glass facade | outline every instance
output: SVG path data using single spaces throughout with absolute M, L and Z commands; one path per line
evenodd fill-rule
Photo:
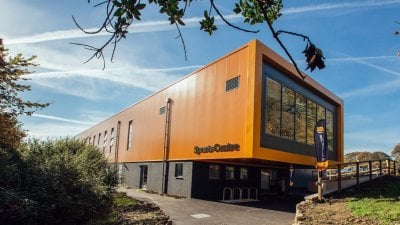
M 280 129 L 281 107 L 281 84 L 271 79 L 267 79 L 267 88 L 268 92 L 266 102 L 267 108 L 271 110 L 265 110 L 266 117 L 265 128 L 265 132 L 268 133 L 279 136 L 280 134 Z
M 268 77 L 266 80 L 266 102 L 264 111 L 265 117 L 264 119 L 265 123 L 264 133 L 267 134 L 280 137 L 309 145 L 314 145 L 314 130 L 316 122 L 322 119 L 326 119 L 326 124 L 329 150 L 334 151 L 334 113 L 310 99 L 297 92 L 277 81 Z
M 209 179 L 219 179 L 220 177 L 220 166 L 218 165 L 209 165 Z

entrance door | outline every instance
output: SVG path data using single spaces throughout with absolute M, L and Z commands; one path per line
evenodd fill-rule
M 140 189 L 146 189 L 147 183 L 147 179 L 148 167 L 147 165 L 144 165 L 140 166 Z
M 261 172 L 261 191 L 264 192 L 269 192 L 270 190 L 270 179 L 271 175 L 270 170 L 262 169 Z

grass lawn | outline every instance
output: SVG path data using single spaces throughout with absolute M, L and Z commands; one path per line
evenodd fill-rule
M 385 178 L 383 182 L 374 182 L 374 185 L 368 186 L 363 187 L 360 191 L 356 193 L 354 197 L 350 197 L 347 205 L 351 210 L 351 211 L 354 216 L 367 217 L 379 222 L 379 224 L 389 225 L 396 224 L 400 224 L 400 178 Z

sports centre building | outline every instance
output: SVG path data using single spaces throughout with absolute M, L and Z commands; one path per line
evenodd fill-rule
M 85 131 L 76 136 L 96 146 L 104 153 L 111 163 L 115 163 L 124 183 L 128 186 L 172 195 L 205 199 L 233 199 L 240 192 L 241 198 L 282 190 L 279 185 L 289 186 L 290 171 L 305 171 L 315 168 L 316 163 L 313 134 L 316 121 L 326 118 L 326 127 L 328 139 L 328 160 L 334 163 L 343 161 L 343 101 L 311 78 L 302 79 L 291 64 L 256 39 L 194 72 Z M 294 187 L 305 187 L 311 176 L 302 175 L 302 172 L 294 172 Z

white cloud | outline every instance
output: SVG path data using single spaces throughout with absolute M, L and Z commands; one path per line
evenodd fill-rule
M 23 126 L 24 129 L 28 129 L 28 137 L 31 138 L 37 138 L 41 139 L 52 138 L 56 138 L 68 136 L 72 137 L 87 129 L 91 127 L 91 125 L 80 124 L 62 123 L 54 123 L 46 122 L 44 123 L 25 123 Z
M 349 91 L 344 93 L 338 94 L 339 97 L 344 98 L 358 97 L 376 95 L 380 95 L 390 93 L 394 91 L 398 91 L 400 87 L 400 78 L 395 80 L 383 83 L 372 85 L 362 88 L 354 90 Z
M 8 45 L 12 45 L 44 42 L 58 40 L 93 37 L 96 36 L 110 36 L 109 32 L 103 31 L 96 34 L 88 35 L 77 29 L 71 29 L 67 30 L 62 30 L 42 33 L 19 37 L 9 37 L 3 41 Z M 325 4 L 319 4 L 288 8 L 282 10 L 282 14 L 299 14 L 308 12 L 323 11 L 337 9 L 349 9 L 371 7 L 375 7 L 394 4 L 399 4 L 400 0 L 390 0 L 386 1 L 383 0 L 379 1 L 364 1 L 347 3 Z M 135 33 L 156 32 L 170 30 L 176 30 L 175 26 L 171 26 L 168 20 L 158 20 L 154 21 L 140 22 L 133 25 L 130 30 L 131 33 Z M 198 26 L 199 21 L 203 18 L 200 17 L 192 17 L 184 19 L 185 25 L 182 29 Z M 242 18 L 242 15 L 231 14 L 224 15 L 225 19 L 230 20 L 233 22 Z M 96 31 L 99 28 L 87 28 L 86 30 L 90 32 Z M 220 18 L 216 16 L 216 23 L 224 24 Z
M 293 14 L 309 12 L 317 11 L 321 11 L 337 9 L 351 9 L 356 8 L 375 7 L 382 6 L 386 5 L 399 4 L 400 2 L 399 0 L 390 0 L 386 1 L 384 0 L 381 0 L 377 1 L 363 1 L 339 3 L 335 3 L 319 4 L 306 6 L 298 7 L 294 7 L 283 10 L 283 14 Z
M 41 114 L 35 113 L 31 115 L 34 117 L 35 117 L 47 119 L 58 121 L 70 123 L 79 124 L 89 125 L 93 125 L 96 123 L 91 122 L 76 120 L 64 118 L 62 117 L 52 116 Z

